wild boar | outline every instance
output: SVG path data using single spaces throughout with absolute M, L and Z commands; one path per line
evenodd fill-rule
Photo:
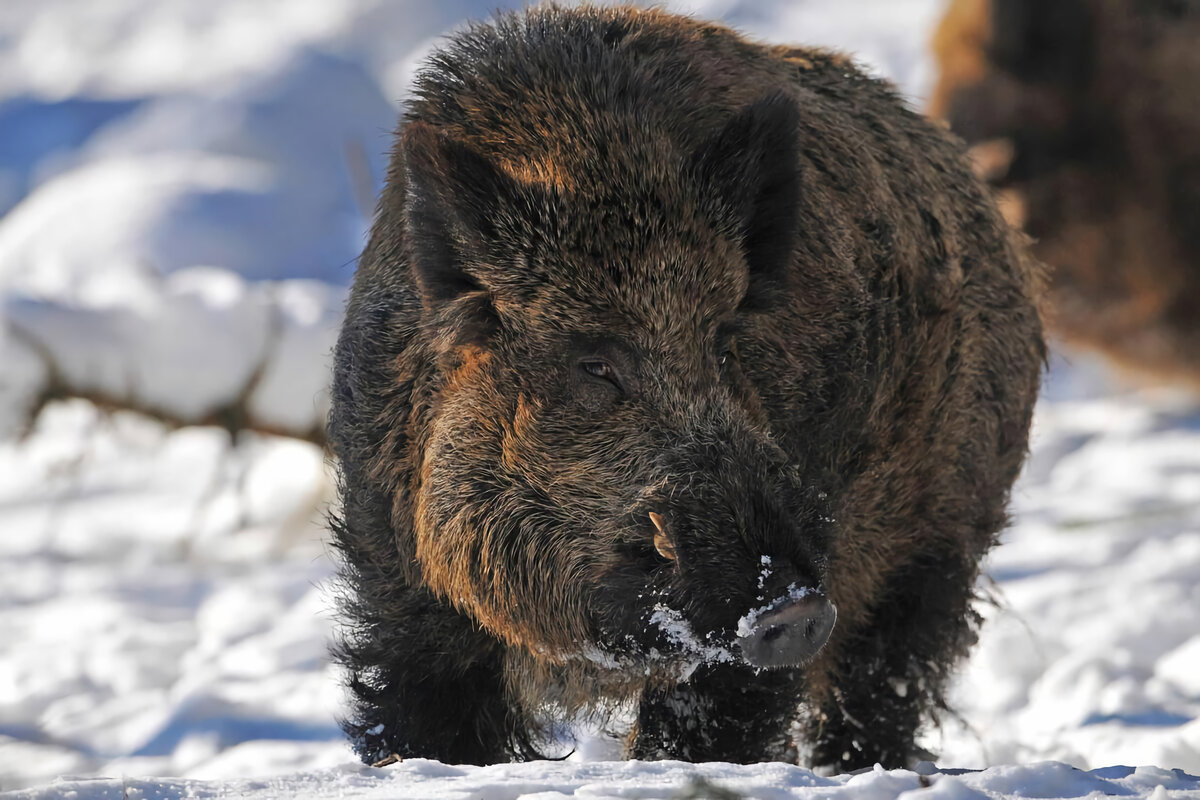
M 345 625 L 340 650 L 356 705 L 345 726 L 363 760 L 415 756 L 472 764 L 538 757 L 563 721 L 616 708 L 637 709 L 626 755 L 644 759 L 804 761 L 837 769 L 904 764 L 919 754 L 913 738 L 923 719 L 942 705 L 946 678 L 974 639 L 973 589 L 982 557 L 1006 522 L 1006 499 L 1023 460 L 1044 351 L 1035 301 L 1040 279 L 952 137 L 907 108 L 892 88 L 833 52 L 755 44 L 722 26 L 633 7 L 541 8 L 471 27 L 453 36 L 419 72 L 337 346 L 330 436 L 341 466 L 343 511 L 332 527 L 344 561 Z
M 973 144 L 982 172 L 1004 197 L 1006 213 L 1034 239 L 1033 254 L 1052 269 L 1046 307 L 1047 328 L 1073 346 L 1102 351 L 1124 369 L 1152 379 L 1180 381 L 1200 388 L 1200 96 L 1200 3 L 1196 0 L 1003 0 L 954 0 L 933 41 L 941 72 L 929 112 L 948 121 L 954 131 Z

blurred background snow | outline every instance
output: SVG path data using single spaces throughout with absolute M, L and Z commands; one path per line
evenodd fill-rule
M 321 446 L 330 350 L 412 72 L 424 54 L 453 26 L 515 3 L 475 0 L 5 0 L 0 6 L 0 774 L 0 790 L 38 784 L 62 775 L 173 775 L 224 778 L 341 764 L 352 758 L 335 725 L 342 693 L 325 651 L 334 620 L 322 515 L 334 492 Z M 1034 455 L 1015 495 L 1015 524 L 990 564 L 988 627 L 958 689 L 960 716 L 929 736 L 945 767 L 1055 759 L 1085 767 L 1143 763 L 1200 773 L 1200 413 L 1191 394 L 1125 387 L 1093 359 L 1056 359 L 1036 422 Z M 925 43 L 942 8 L 940 0 L 679 0 L 668 7 L 726 21 L 762 39 L 838 46 L 897 83 L 919 109 L 933 79 Z

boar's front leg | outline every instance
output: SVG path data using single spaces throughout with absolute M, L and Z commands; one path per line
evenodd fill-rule
M 627 757 L 645 760 L 675 759 L 693 762 L 716 761 L 751 763 L 780 760 L 796 763 L 796 749 L 791 737 L 790 726 L 796 715 L 802 683 L 798 673 L 792 670 L 757 671 L 749 666 L 717 665 L 700 666 L 686 682 L 664 689 L 647 689 L 641 700 L 637 726 L 630 738 Z
M 977 569 L 975 559 L 961 554 L 928 552 L 916 556 L 890 577 L 885 595 L 875 604 L 869 624 L 851 634 L 838 653 L 830 693 L 806 722 L 806 736 L 812 748 L 812 765 L 844 772 L 871 767 L 877 762 L 888 768 L 910 767 L 933 756 L 916 745 L 916 734 L 929 716 L 945 708 L 944 690 L 953 668 L 974 641 L 977 615 L 971 607 Z
M 448 763 L 490 764 L 523 755 L 522 746 L 527 741 L 519 713 L 507 703 L 502 672 L 502 646 L 467 618 L 419 587 L 396 586 L 394 580 L 382 594 L 365 603 L 361 592 L 352 611 L 358 626 L 342 643 L 340 658 L 350 671 L 349 685 L 355 698 L 354 715 L 343 723 L 358 755 L 368 764 L 394 756 L 432 758 Z

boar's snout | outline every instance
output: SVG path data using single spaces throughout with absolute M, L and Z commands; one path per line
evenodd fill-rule
M 810 592 L 798 597 L 791 597 L 770 606 L 761 613 L 748 615 L 739 626 L 738 641 L 747 662 L 756 667 L 778 667 L 799 666 L 811 660 L 825 644 L 833 629 L 836 619 L 836 609 L 823 594 Z

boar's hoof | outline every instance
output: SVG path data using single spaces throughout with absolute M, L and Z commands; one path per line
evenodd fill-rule
M 745 659 L 752 665 L 758 667 L 784 667 L 801 665 L 815 656 L 828 639 L 836 620 L 836 608 L 822 595 L 812 594 L 788 602 L 759 617 L 748 634 L 738 638 Z

